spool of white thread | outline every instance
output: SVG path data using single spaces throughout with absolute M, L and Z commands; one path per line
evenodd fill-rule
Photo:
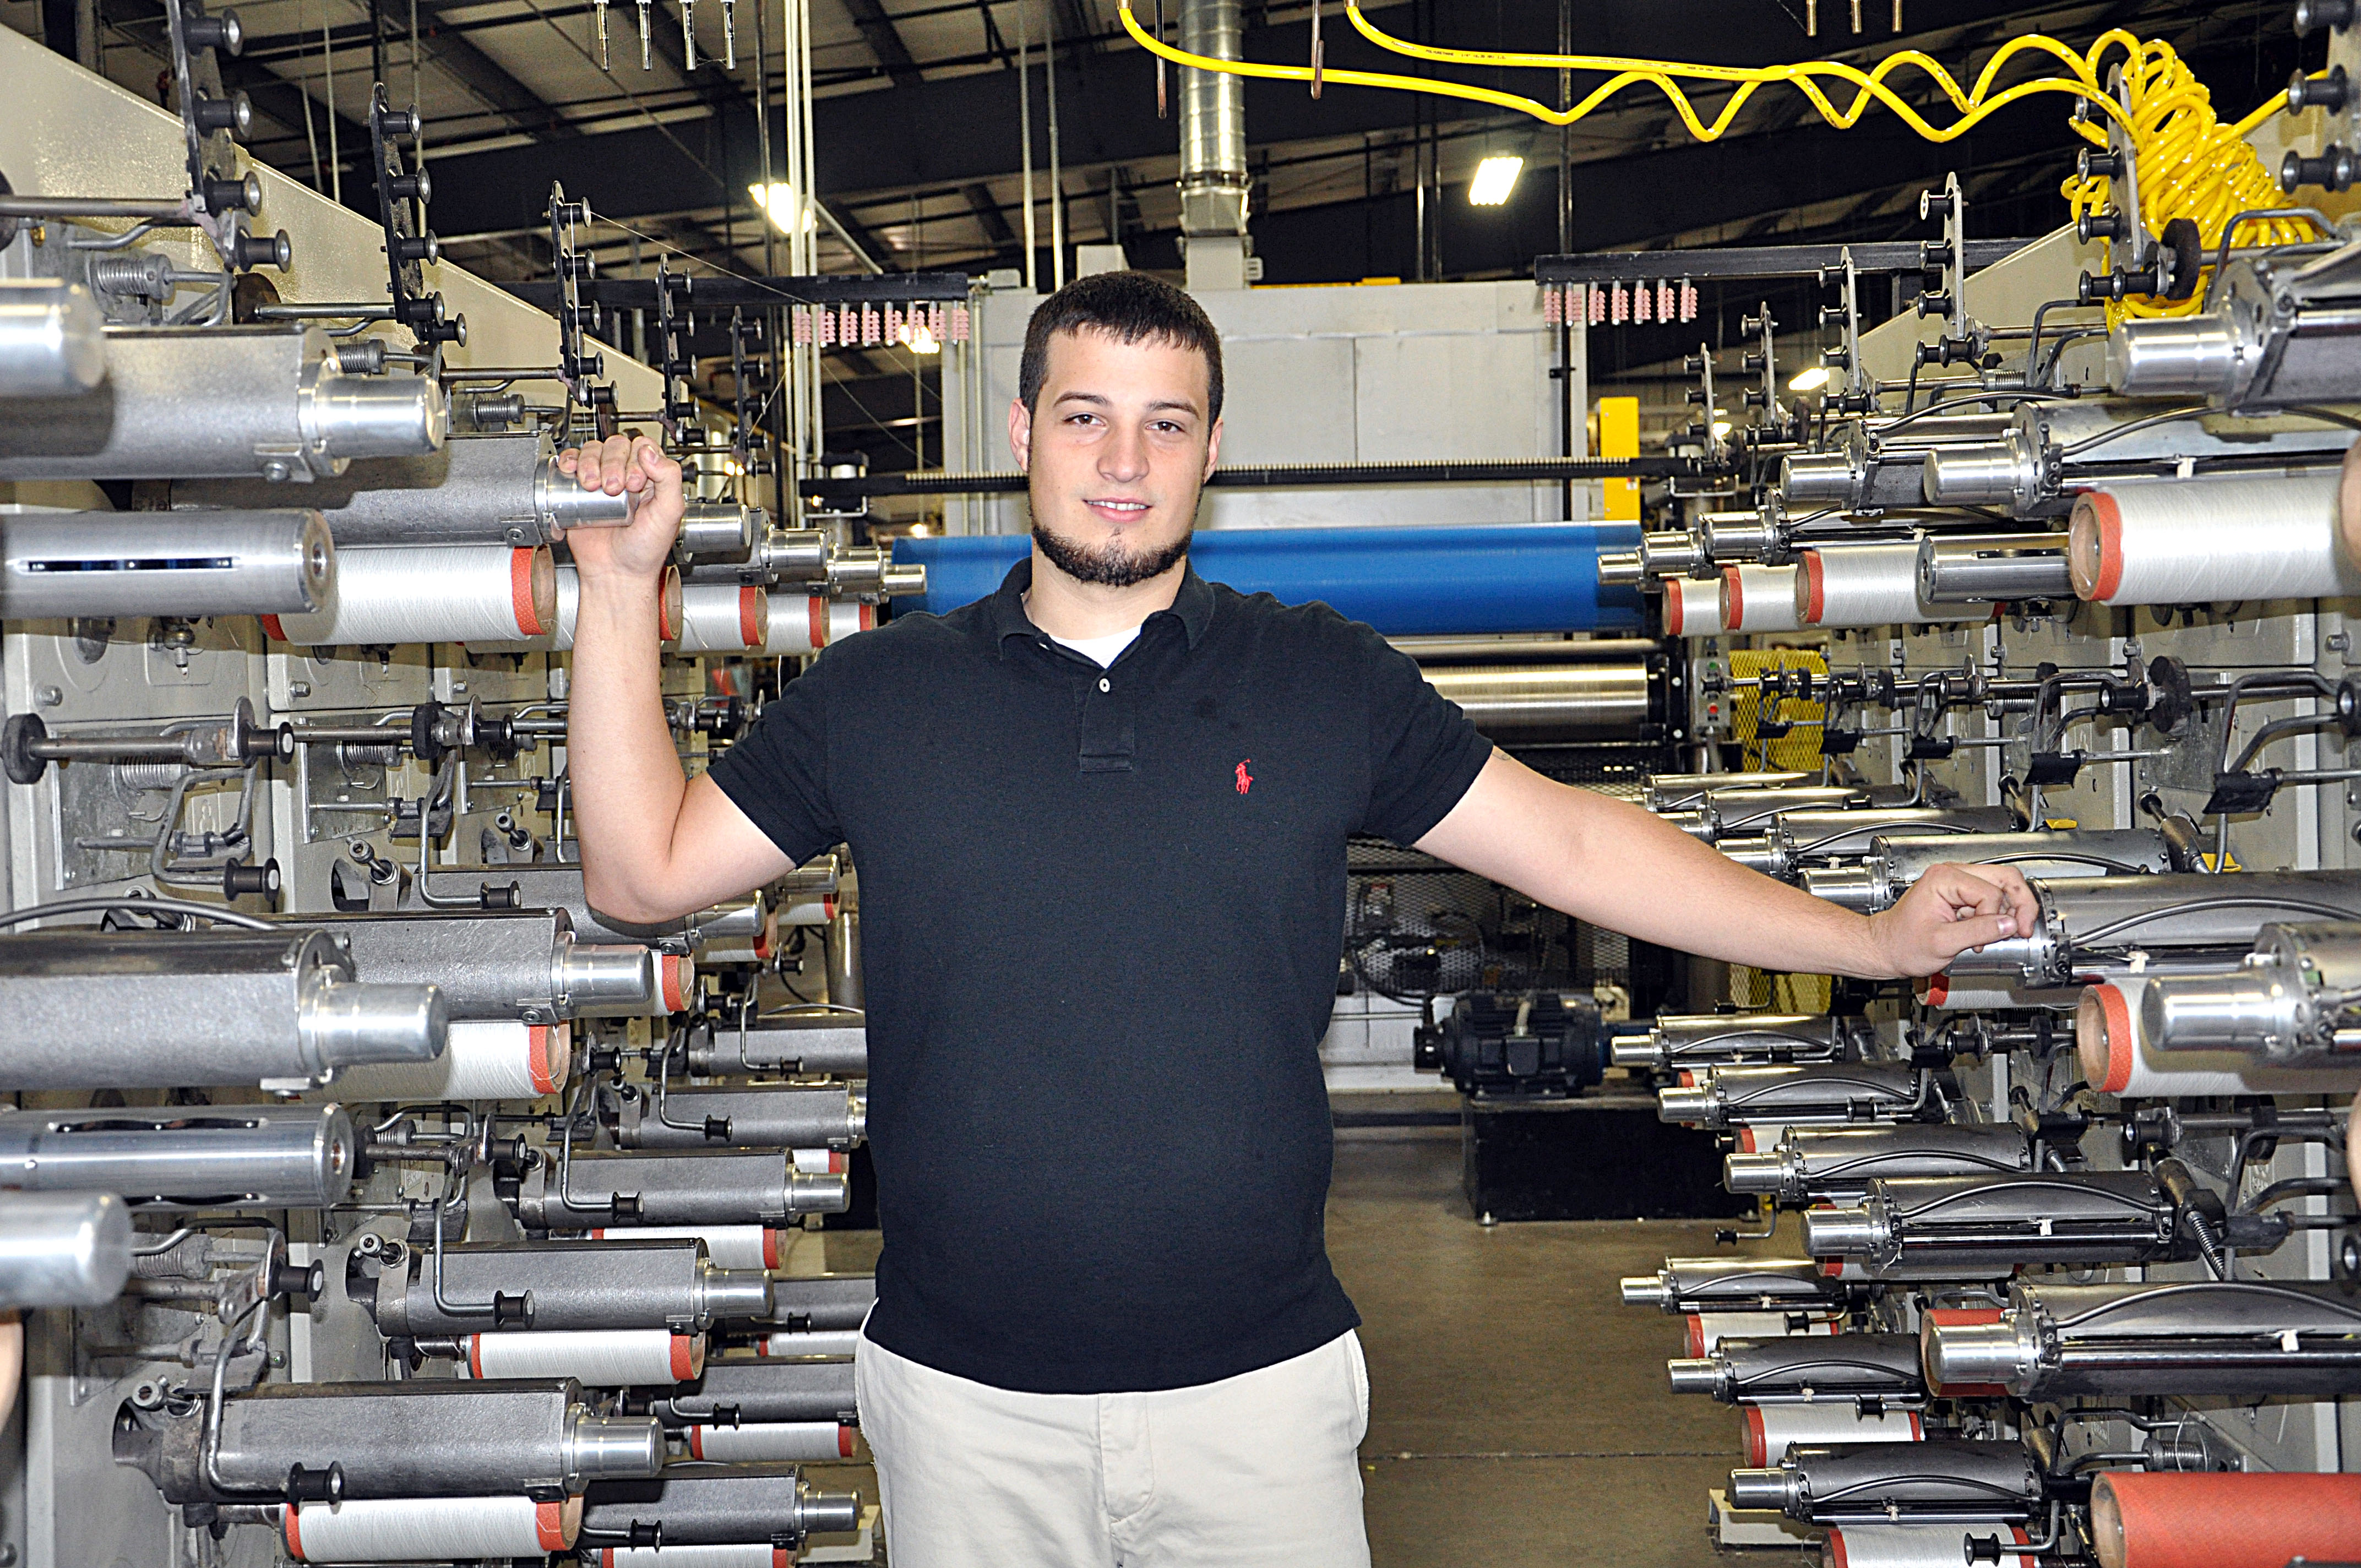
M 580 591 L 578 570 L 570 564 L 558 565 L 555 573 L 555 606 L 548 635 L 527 641 L 527 647 L 566 652 L 573 647 L 579 609 Z M 675 641 L 680 637 L 682 625 L 682 582 L 676 567 L 667 567 L 658 590 L 659 636 L 664 641 Z
M 2024 1544 L 2028 1539 L 2021 1527 L 1966 1528 L 1957 1525 L 1850 1525 L 1831 1530 L 1824 1543 L 1822 1562 L 1826 1568 L 1958 1568 L 1968 1560 L 1967 1542 L 1975 1537 L 2000 1534 L 2004 1541 L 2003 1563 L 2028 1565 L 2037 1563 L 2037 1553 L 2007 1552 L 2005 1543 Z
M 664 1329 L 487 1332 L 462 1337 L 468 1372 L 473 1377 L 492 1379 L 570 1377 L 596 1387 L 668 1386 L 697 1377 L 704 1368 L 706 1345 L 702 1336 L 676 1334 Z
M 2113 605 L 2169 605 L 2342 597 L 2361 594 L 2361 571 L 2346 562 L 2339 548 L 2336 476 L 2259 479 L 2212 479 L 2147 483 L 2086 490 L 2075 501 L 2070 524 L 2069 559 L 2075 592 L 2083 599 Z
M 544 636 L 557 622 L 556 573 L 548 549 L 490 545 L 351 548 L 338 552 L 336 592 L 329 608 L 314 613 L 263 617 L 266 631 L 277 641 L 305 646 L 414 644 L 438 642 L 506 643 Z
M 1996 976 L 1952 977 L 1947 970 L 1915 982 L 1918 1001 L 1936 1011 L 1980 1011 L 2046 1009 L 2072 1003 L 2077 993 L 2073 988 L 2040 989 L 2006 985 Z
M 1873 1416 L 1864 1415 L 1850 1400 L 1825 1403 L 1746 1407 L 1743 1411 L 1744 1442 L 1749 1467 L 1778 1466 L 1792 1443 L 1882 1443 L 1923 1442 L 1923 1423 L 1916 1411 L 1888 1410 Z
M 1914 542 L 1814 548 L 1800 554 L 1795 575 L 1796 613 L 1801 625 L 1837 628 L 1866 628 L 1888 625 L 1919 625 L 1945 620 L 1970 620 L 1986 619 L 1990 610 L 1982 606 L 1927 607 L 1916 597 L 1918 544 Z
M 776 908 L 776 920 L 782 926 L 822 927 L 833 920 L 838 909 L 837 899 L 832 895 L 825 895 L 806 901 L 794 903 Z
M 739 1544 L 681 1544 L 653 1548 L 629 1547 L 601 1549 L 599 1568 L 793 1568 L 794 1553 L 762 1542 Z
M 848 1168 L 847 1157 L 843 1153 L 827 1148 L 807 1149 L 800 1148 L 790 1151 L 794 1169 L 807 1174 L 842 1174 Z
M 854 1329 L 772 1332 L 760 1337 L 759 1345 L 761 1353 L 767 1355 L 795 1357 L 842 1357 L 855 1354 L 861 1340 L 861 1329 Z
M 774 655 L 808 654 L 876 625 L 876 607 L 864 601 L 833 599 L 822 595 L 802 595 L 775 603 L 763 652 Z
M 409 1562 L 447 1563 L 455 1559 L 539 1557 L 572 1546 L 579 1529 L 583 1499 L 577 1496 L 561 1502 L 539 1502 L 524 1497 L 357 1499 L 335 1504 L 310 1503 L 282 1510 L 282 1533 L 291 1556 L 302 1563 L 371 1564 Z
M 2078 1002 L 2075 1021 L 2078 1057 L 2084 1078 L 2095 1091 L 2128 1097 L 2343 1093 L 2361 1080 L 2361 1062 L 2349 1069 L 2301 1070 L 2269 1067 L 2239 1051 L 2162 1052 L 2151 1050 L 2140 1025 L 2144 980 L 2124 977 L 2086 987 Z
M 683 587 L 680 650 L 684 652 L 732 652 L 764 647 L 770 630 L 770 609 L 767 590 L 759 586 L 721 583 L 689 583 Z
M 688 1450 L 693 1458 L 709 1461 L 782 1463 L 822 1463 L 851 1458 L 854 1453 L 854 1428 L 821 1420 L 818 1422 L 757 1423 L 731 1427 L 691 1426 L 686 1432 Z
M 1720 589 L 1719 580 L 1682 577 L 1664 580 L 1664 620 L 1666 635 L 1694 637 L 1717 635 L 1721 630 L 1719 600 Z
M 518 1020 L 454 1020 L 449 1026 L 445 1055 L 430 1062 L 363 1066 L 345 1069 L 324 1089 L 308 1093 L 304 1098 L 336 1102 L 533 1100 L 564 1088 L 570 1067 L 570 1025 L 529 1025 Z
M 1693 1312 L 1686 1315 L 1686 1354 L 1692 1358 L 1708 1355 L 1722 1338 L 1758 1340 L 1810 1335 L 1832 1335 L 1838 1331 L 1834 1320 L 1821 1319 L 1806 1320 L 1800 1328 L 1784 1312 Z
M 1721 630 L 1733 633 L 1793 631 L 1801 629 L 1796 610 L 1795 567 L 1750 565 L 1724 567 L 1719 589 L 1719 616 Z
M 784 1232 L 759 1225 L 656 1226 L 610 1230 L 598 1228 L 588 1233 L 591 1239 L 624 1242 L 689 1239 L 703 1240 L 709 1261 L 717 1267 L 726 1269 L 767 1270 L 778 1267 L 784 1244 Z

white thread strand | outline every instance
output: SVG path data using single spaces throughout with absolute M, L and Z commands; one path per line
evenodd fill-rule
M 2166 605 L 2312 598 L 2361 594 L 2361 573 L 2345 560 L 2338 545 L 2337 477 L 2168 481 L 2098 488 L 2077 498 L 2070 526 L 2070 555 L 2078 596 L 2111 605 Z
M 764 652 L 773 655 L 807 655 L 875 625 L 875 607 L 862 601 L 832 599 L 821 595 L 774 596 Z
M 538 1557 L 572 1544 L 578 1531 L 582 1504 L 578 1496 L 563 1503 L 538 1503 L 526 1497 L 475 1497 L 347 1500 L 339 1504 L 313 1503 L 285 1511 L 281 1531 L 296 1561 L 313 1563 L 446 1563 L 454 1559 Z
M 775 1356 L 848 1356 L 855 1354 L 861 1337 L 861 1330 L 856 1329 L 774 1332 L 762 1336 L 759 1343 L 762 1354 Z
M 1891 625 L 1919 625 L 1940 620 L 1982 620 L 1989 616 L 1987 606 L 1927 607 L 1917 596 L 1917 543 L 1914 542 L 1820 548 L 1805 552 L 1795 575 L 1795 608 L 1800 625 L 1832 628 L 1866 628 Z
M 1733 633 L 1793 631 L 1800 629 L 1795 602 L 1795 567 L 1745 565 L 1724 568 L 1719 592 L 1719 611 L 1720 630 Z
M 1914 1411 L 1890 1410 L 1866 1417 L 1849 1400 L 1824 1404 L 1747 1406 L 1744 1417 L 1748 1430 L 1748 1464 L 1758 1467 L 1778 1466 L 1791 1444 L 1916 1442 L 1923 1440 L 1923 1426 Z
M 590 1232 L 591 1239 L 627 1242 L 692 1239 L 704 1241 L 709 1261 L 717 1267 L 726 1269 L 762 1270 L 775 1267 L 783 1247 L 781 1233 L 761 1225 L 716 1225 L 712 1226 L 654 1226 L 611 1230 L 600 1229 Z
M 2316 1094 L 2351 1091 L 2361 1077 L 2361 1062 L 2347 1069 L 2294 1069 L 2267 1066 L 2240 1051 L 2160 1052 L 2151 1049 L 2140 1023 L 2146 980 L 2126 976 L 2088 987 L 2078 1004 L 2075 1022 L 2078 1057 L 2085 1079 L 2095 1090 L 2128 1098 L 2281 1094 Z
M 337 583 L 331 607 L 317 613 L 265 618 L 272 636 L 299 646 L 390 645 L 443 642 L 513 642 L 546 632 L 555 609 L 555 575 L 547 549 L 521 550 L 503 545 L 350 548 L 337 552 Z
M 626 1547 L 602 1549 L 598 1568 L 791 1568 L 793 1553 L 766 1543 L 735 1544 L 683 1544 L 652 1548 Z
M 1664 583 L 1664 620 L 1667 635 L 1687 637 L 1713 636 L 1720 632 L 1719 579 L 1670 578 Z
M 571 1377 L 596 1387 L 668 1386 L 699 1376 L 705 1364 L 702 1336 L 675 1335 L 664 1329 L 634 1330 L 481 1332 L 464 1339 L 470 1375 L 487 1379 Z
M 763 646 L 769 634 L 770 612 L 767 591 L 759 587 L 723 583 L 690 583 L 682 589 L 681 652 L 733 652 Z
M 698 1426 L 688 1429 L 691 1456 L 708 1461 L 785 1463 L 831 1463 L 851 1455 L 851 1429 L 831 1421 L 742 1424 L 735 1427 Z
M 1849 1525 L 1830 1532 L 1828 1560 L 1845 1563 L 1848 1568 L 1958 1568 L 1968 1560 L 1966 1542 L 1973 1537 L 2003 1533 L 2003 1527 L 1967 1530 L 1958 1525 Z M 2037 1554 L 2004 1551 L 2004 1559 L 2022 1565 L 2037 1562 Z M 2005 1529 L 2013 1543 L 2026 1540 L 2021 1528 Z
M 360 1066 L 343 1069 L 327 1086 L 305 1098 L 343 1102 L 533 1100 L 564 1088 L 570 1065 L 570 1030 L 565 1025 L 529 1025 L 518 1020 L 455 1020 L 449 1024 L 445 1054 L 432 1062 Z

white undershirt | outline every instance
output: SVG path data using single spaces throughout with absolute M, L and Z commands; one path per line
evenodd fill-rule
M 1072 639 L 1053 636 L 1051 640 L 1080 653 L 1104 667 L 1109 667 L 1116 659 L 1138 636 L 1142 627 L 1136 625 L 1123 630 L 1096 638 Z

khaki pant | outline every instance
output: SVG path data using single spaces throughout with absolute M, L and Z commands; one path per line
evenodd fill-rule
M 1349 1332 L 1306 1354 L 1214 1383 L 1160 1392 L 1051 1396 L 1005 1390 L 930 1369 L 862 1338 L 857 1350 L 856 1386 L 862 1431 L 875 1455 L 888 1548 L 895 1568 L 1368 1568 L 1357 1448 L 1367 1429 L 1368 1379 L 1357 1334 Z

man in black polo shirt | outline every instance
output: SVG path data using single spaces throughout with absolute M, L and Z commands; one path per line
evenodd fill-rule
M 665 919 L 755 886 L 840 841 L 861 871 L 870 1056 L 869 1124 L 884 1247 L 858 1373 L 897 1564 L 1366 1564 L 1356 1452 L 1367 1415 L 1355 1313 L 1323 1255 L 1332 1137 L 1316 1047 L 1332 1009 L 1349 835 L 1374 834 L 1428 850 L 1589 921 L 1684 949 L 1773 969 L 1879 977 L 1933 973 L 1962 948 L 2011 934 L 2030 896 L 2013 871 L 1938 868 L 1887 914 L 1863 919 L 1745 870 L 1636 808 L 1548 781 L 1499 754 L 1375 632 L 1321 606 L 1290 607 L 1202 581 L 1186 559 L 1200 487 L 1218 458 L 1222 391 L 1218 335 L 1188 296 L 1137 273 L 1085 278 L 1046 301 L 1031 321 L 1009 435 L 1029 479 L 1035 547 L 994 596 L 944 617 L 913 614 L 828 650 L 705 777 L 685 784 L 660 706 L 654 587 L 682 511 L 679 470 L 645 441 L 613 440 L 568 459 L 585 486 L 643 498 L 630 527 L 573 535 L 581 582 L 568 751 L 588 895 L 598 908 L 632 921 Z

